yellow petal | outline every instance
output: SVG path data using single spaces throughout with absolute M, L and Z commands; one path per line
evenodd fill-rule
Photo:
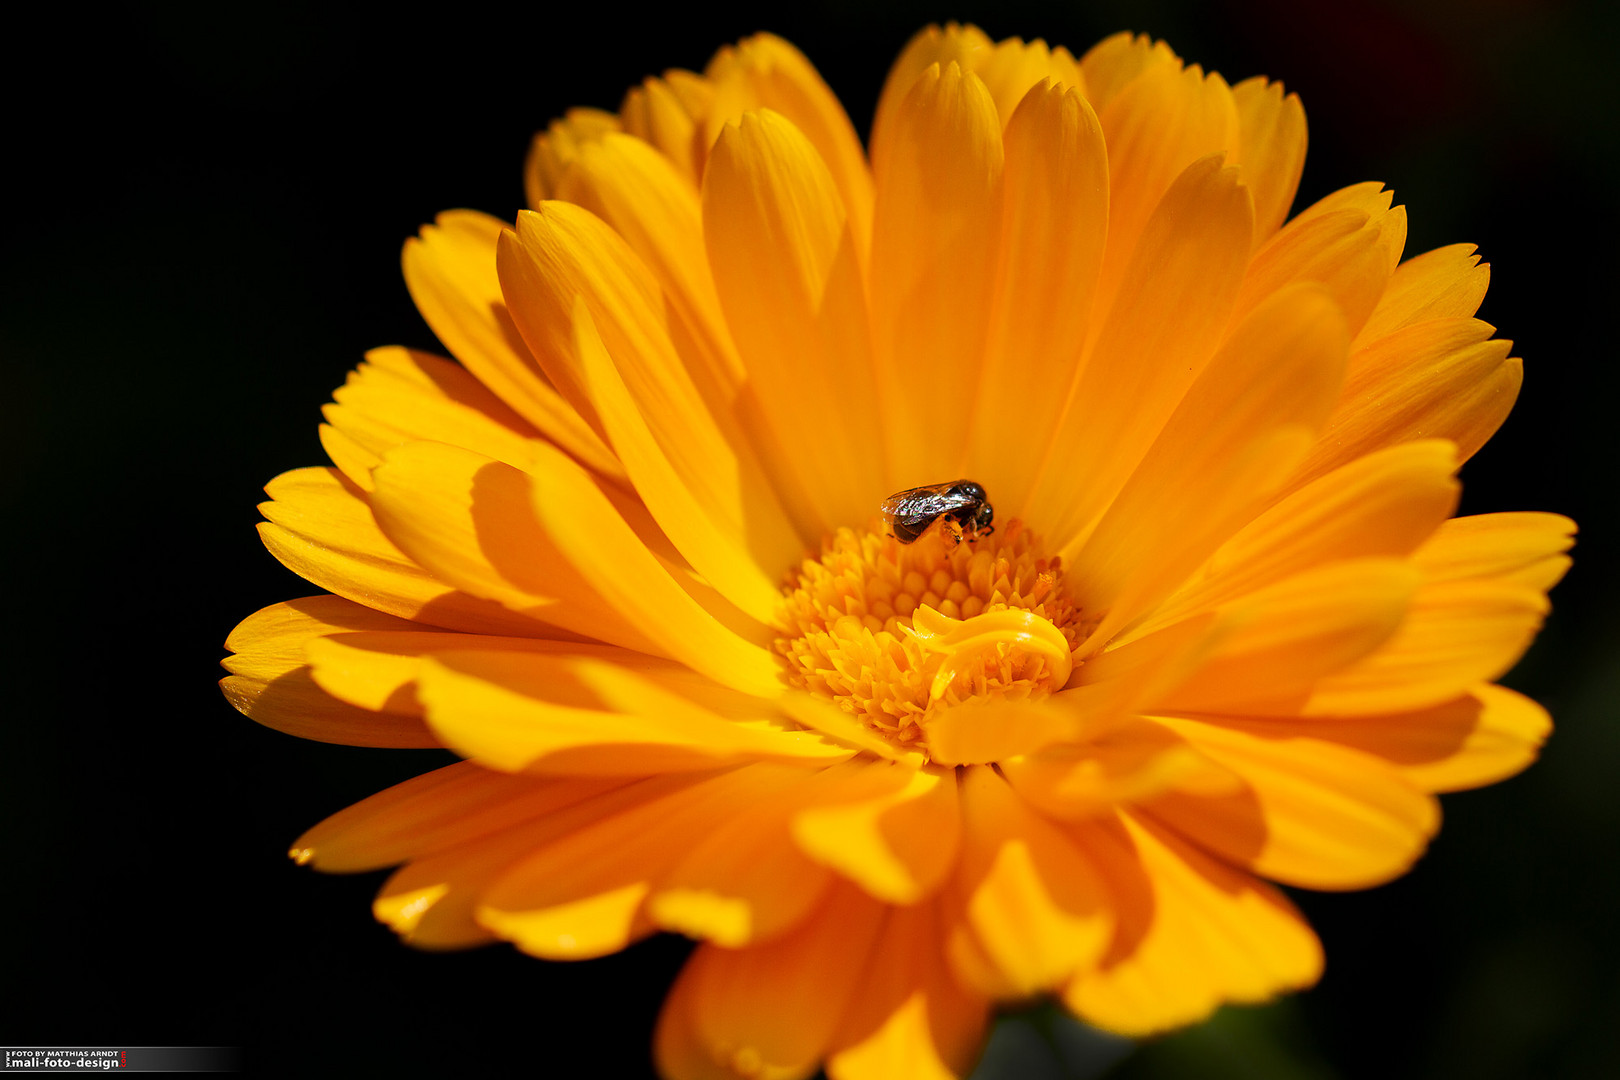
M 886 908 L 848 885 L 831 888 L 817 911 L 794 932 L 752 948 L 731 951 L 705 944 L 693 955 L 667 998 L 655 1040 L 655 1056 L 661 1072 L 679 1080 L 696 1077 L 747 1077 L 762 1080 L 794 1080 L 812 1075 L 829 1047 L 851 998 L 860 993 L 872 949 L 883 926 Z
M 1101 642 L 1176 588 L 1216 547 L 1256 513 L 1289 472 L 1332 405 L 1342 379 L 1348 339 L 1334 303 L 1313 287 L 1300 285 L 1274 295 L 1236 329 L 1187 394 L 1082 548 L 1077 543 L 1063 549 L 1068 586 L 1094 610 L 1107 613 L 1092 637 Z
M 832 177 L 809 141 L 783 117 L 768 112 L 747 115 L 722 131 L 712 151 L 703 189 L 705 240 L 721 302 L 749 374 L 749 391 L 762 421 L 785 446 L 817 446 L 817 452 L 792 458 L 795 486 L 804 491 L 823 530 L 842 522 L 865 520 L 873 511 L 873 492 L 886 493 L 883 455 L 872 443 L 885 422 L 873 378 L 864 289 L 850 225 Z
M 589 825 L 646 796 L 638 785 L 618 785 L 563 802 L 537 791 L 525 796 L 515 792 L 504 807 L 505 817 L 482 808 L 448 828 L 429 832 L 429 836 L 447 843 L 396 871 L 378 892 L 372 913 L 414 947 L 433 949 L 464 948 L 496 939 L 497 934 L 479 920 L 479 911 L 486 889 L 521 858 L 571 832 Z M 635 933 L 646 933 L 652 928 L 644 920 L 634 926 Z M 606 908 L 616 898 L 599 901 Z M 587 898 L 581 905 L 588 908 L 594 898 Z M 575 786 L 588 781 L 567 781 Z
M 948 931 L 947 950 L 954 970 L 968 987 L 996 997 L 1025 997 L 1063 984 L 1079 967 L 1092 963 L 1108 945 L 1114 921 L 1093 865 L 1051 823 L 1029 809 L 991 769 L 973 766 L 962 776 L 963 844 L 957 875 L 949 886 L 961 907 Z
M 550 541 L 584 581 L 590 582 L 608 605 L 653 640 L 661 652 L 731 688 L 761 697 L 777 697 L 784 689 L 776 657 L 756 642 L 769 636 L 759 624 L 743 626 L 722 608 L 724 600 L 689 590 L 689 582 L 674 576 L 633 530 L 587 473 L 559 454 L 549 460 L 538 459 L 531 494 L 531 509 Z
M 1255 244 L 1263 244 L 1282 224 L 1294 200 L 1304 164 L 1307 140 L 1305 114 L 1297 94 L 1284 94 L 1283 85 L 1258 76 L 1245 80 L 1231 88 L 1239 119 L 1239 141 L 1230 160 L 1240 167 L 1255 202 Z
M 530 474 L 461 449 L 433 443 L 411 443 L 393 452 L 374 474 L 373 508 L 380 528 L 414 560 L 438 577 L 534 622 L 530 636 L 550 636 L 544 629 L 551 626 L 642 652 L 659 652 L 649 636 L 601 597 L 592 578 L 572 569 L 531 506 L 539 482 Z M 559 452 L 540 446 L 557 460 L 566 461 Z
M 538 208 L 542 201 L 556 197 L 557 186 L 570 165 L 577 159 L 580 148 L 604 134 L 621 128 L 620 118 L 603 110 L 587 108 L 574 108 L 549 125 L 547 130 L 537 135 L 531 145 L 524 169 L 525 190 L 530 208 Z
M 1512 343 L 1487 339 L 1493 328 L 1474 319 L 1432 319 L 1385 336 L 1354 354 L 1341 400 L 1300 475 L 1310 478 L 1353 458 L 1383 447 L 1418 438 L 1447 438 L 1457 444 L 1459 461 L 1467 461 L 1499 427 L 1514 403 L 1522 378 L 1522 362 L 1507 355 Z
M 581 301 L 575 316 L 577 342 L 588 386 L 613 445 L 650 513 L 686 560 L 732 603 L 760 623 L 774 623 L 780 604 L 779 567 L 794 565 L 803 555 L 803 546 L 766 481 L 750 458 L 739 458 L 712 424 L 705 424 L 703 408 L 677 371 L 637 368 L 633 362 L 616 368 Z M 633 394 L 626 378 L 636 381 Z
M 790 819 L 824 774 L 806 770 L 790 777 L 763 771 L 755 778 L 747 810 L 712 829 L 664 876 L 646 904 L 648 912 L 660 927 L 731 949 L 752 946 L 791 930 L 808 916 L 833 880 L 830 870 L 807 857 L 790 838 Z
M 1000 188 L 1003 157 L 1000 122 L 988 91 L 977 77 L 954 64 L 929 69 L 918 78 L 872 151 L 877 188 L 870 279 L 872 325 L 879 394 L 884 404 L 891 491 L 944 479 L 957 472 L 982 361 L 1001 215 Z
M 1481 264 L 1474 244 L 1456 244 L 1426 252 L 1401 263 L 1394 272 L 1377 306 L 1355 342 L 1357 348 L 1410 325 L 1431 319 L 1474 316 L 1483 300 L 1489 284 L 1489 264 Z
M 1053 86 L 1030 92 L 1003 132 L 1006 156 L 1001 231 L 1003 239 L 983 369 L 971 426 L 965 473 L 983 482 L 1006 518 L 1023 517 L 1032 479 L 1031 447 L 1044 448 L 1053 439 L 1079 365 L 1107 231 L 1108 203 L 1107 152 L 1097 119 L 1078 90 Z
M 626 784 L 626 780 L 602 778 L 533 778 L 499 773 L 468 762 L 458 762 L 397 784 L 328 817 L 299 837 L 290 851 L 296 861 L 330 873 L 372 870 L 463 846 L 469 842 L 551 816 Z
M 1247 262 L 1252 228 L 1252 209 L 1247 191 L 1238 183 L 1236 170 L 1223 169 L 1213 156 L 1187 169 L 1164 199 L 1142 239 L 1123 288 L 1071 393 L 1066 420 L 1038 466 L 1040 473 L 1025 511 L 1027 521 L 1053 545 L 1062 545 L 1091 527 L 1116 495 L 1186 391 L 1214 353 L 1226 326 L 1242 266 Z
M 528 953 L 550 959 L 588 958 L 615 952 L 655 928 L 642 909 L 644 899 L 661 878 L 705 835 L 733 816 L 747 812 L 746 796 L 753 791 L 759 768 L 782 776 L 780 767 L 752 765 L 716 773 L 667 775 L 617 790 L 600 800 L 601 814 L 527 853 L 501 871 L 485 892 L 477 912 L 478 920 Z
M 792 820 L 792 837 L 808 855 L 850 879 L 875 898 L 898 904 L 913 904 L 933 892 L 953 865 L 961 832 L 955 774 L 937 769 L 912 769 L 860 759 L 843 770 L 855 782 L 838 788 L 836 799 L 801 810 Z M 836 769 L 824 774 L 823 786 L 833 786 Z
M 267 727 L 317 741 L 362 746 L 437 747 L 439 742 L 408 710 L 364 708 L 332 697 L 313 681 L 304 656 L 307 645 L 326 636 L 354 630 L 405 631 L 412 624 L 336 596 L 318 596 L 272 605 L 247 618 L 233 630 L 225 645 L 233 654 L 222 665 L 233 674 L 221 680 L 221 688 L 232 706 Z
M 1320 976 L 1323 960 L 1320 943 L 1282 893 L 1200 852 L 1168 831 L 1127 815 L 1129 846 L 1113 851 L 1115 862 L 1139 862 L 1151 885 L 1151 914 L 1145 934 L 1125 953 L 1108 957 L 1097 969 L 1081 972 L 1063 991 L 1062 1002 L 1089 1023 L 1136 1039 L 1201 1019 L 1225 1002 L 1257 1003 L 1282 992 L 1312 985 Z
M 715 98 L 705 122 L 703 145 L 712 149 L 723 128 L 738 121 L 744 113 L 768 110 L 783 117 L 805 137 L 827 169 L 848 220 L 857 251 L 864 260 L 871 236 L 873 186 L 871 174 L 858 136 L 840 102 L 807 58 L 790 43 L 770 33 L 759 33 L 718 51 L 705 71 L 715 90 Z
M 528 461 L 538 435 L 534 428 L 507 407 L 461 367 L 429 354 L 394 347 L 373 350 L 334 394 L 335 403 L 322 408 L 327 421 L 362 452 L 348 462 L 334 459 L 347 477 L 363 490 L 371 490 L 370 472 L 388 451 L 408 441 L 427 440 L 461 446 L 514 465 Z
M 921 769 L 927 758 L 917 749 L 902 749 L 867 725 L 831 702 L 811 695 L 788 693 L 776 700 L 776 706 L 801 725 L 845 745 L 865 751 L 873 756 Z
M 930 759 L 942 765 L 986 765 L 1021 754 L 1031 753 L 1057 742 L 1075 739 L 1080 732 L 1081 716 L 1051 701 L 1009 700 L 994 698 L 955 705 L 930 719 L 926 725 Z
M 1309 697 L 1322 678 L 1344 670 L 1391 639 L 1402 626 L 1421 576 L 1402 560 L 1372 558 L 1331 563 L 1308 570 L 1260 590 L 1222 610 L 1215 629 L 1219 642 L 1199 670 L 1156 703 L 1156 708 L 1173 711 L 1292 713 Z
M 833 1040 L 825 1068 L 830 1080 L 952 1080 L 967 1075 L 981 1048 L 988 1017 L 988 1002 L 960 987 L 949 970 L 938 944 L 942 935 L 937 904 L 920 904 L 891 910 L 876 946 L 869 972 Z
M 650 77 L 628 91 L 621 104 L 620 113 L 624 130 L 648 142 L 667 158 L 682 178 L 696 190 L 701 178 L 703 156 L 708 146 L 700 144 L 698 123 L 713 109 L 714 85 L 703 76 L 681 69 L 669 69 L 660 77 Z M 540 202 L 531 197 L 530 208 L 537 208 Z
M 692 183 L 680 175 L 668 159 L 638 138 L 611 132 L 583 146 L 560 183 L 558 196 L 591 211 L 621 236 L 659 282 L 668 301 L 671 320 L 685 331 L 676 340 L 692 347 L 686 359 L 693 380 L 709 402 L 728 401 L 744 378 L 719 305 L 704 253 L 700 201 Z
M 496 274 L 497 243 L 506 223 L 473 211 L 452 211 L 439 215 L 434 226 L 423 226 L 420 239 L 407 240 L 402 257 L 406 285 L 423 317 L 448 349 L 485 385 L 545 435 L 589 467 L 609 477 L 621 475 L 611 453 L 591 426 L 589 414 L 578 412 L 581 403 L 559 393 L 553 379 L 525 345 L 513 323 Z
M 1405 872 L 1422 852 L 1440 820 L 1435 799 L 1416 788 L 1387 763 L 1364 753 L 1309 738 L 1309 731 L 1296 726 L 1289 737 L 1261 738 L 1229 725 L 1157 718 L 1160 722 L 1189 741 L 1200 751 L 1242 778 L 1248 790 L 1227 796 L 1172 794 L 1142 804 L 1140 811 L 1229 862 L 1283 883 L 1318 889 L 1357 889 L 1379 884 Z
M 719 687 L 670 662 L 645 661 L 626 666 L 610 651 L 492 650 L 444 652 L 426 658 L 419 668 L 417 693 L 426 708 L 426 719 L 446 745 L 463 755 L 500 770 L 589 775 L 645 775 L 658 772 L 714 768 L 729 761 L 771 759 L 823 764 L 844 760 L 852 752 L 813 734 L 797 731 L 775 719 L 768 704 Z
M 258 507 L 270 521 L 259 526 L 261 538 L 272 554 L 290 569 L 313 584 L 371 608 L 431 626 L 476 633 L 554 636 L 562 633 L 483 598 L 456 589 L 406 556 L 379 528 L 363 492 L 332 469 L 306 468 L 282 474 L 265 487 L 272 500 Z
M 571 643 L 527 638 L 503 638 L 422 631 L 381 631 L 338 634 L 309 641 L 304 650 L 313 680 L 332 696 L 359 707 L 376 710 L 386 709 L 404 715 L 421 717 L 424 711 L 415 691 L 423 655 L 436 651 L 472 647 L 545 650 L 562 648 Z
M 553 201 L 519 214 L 516 231 L 501 235 L 495 262 L 513 320 L 535 357 L 561 393 L 600 433 L 600 424 L 588 395 L 573 330 L 573 313 L 582 296 L 613 355 L 636 355 L 641 364 L 669 369 L 682 366 L 669 335 L 663 292 L 657 279 L 626 241 L 592 212 L 568 202 Z

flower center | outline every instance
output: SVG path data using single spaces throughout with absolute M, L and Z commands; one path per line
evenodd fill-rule
M 925 748 L 929 720 L 951 705 L 990 697 L 1023 698 L 1044 696 L 1062 687 L 1072 671 L 1071 652 L 1083 637 L 1079 609 L 1064 595 L 1060 559 L 1041 557 L 1038 541 L 1018 520 L 990 536 L 956 546 L 937 528 L 908 546 L 874 526 L 864 529 L 841 528 L 825 543 L 819 560 L 806 559 L 784 590 L 783 622 L 790 634 L 776 641 L 791 685 L 830 699 L 900 746 Z

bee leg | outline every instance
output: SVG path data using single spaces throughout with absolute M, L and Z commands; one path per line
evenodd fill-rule
M 959 523 L 950 518 L 941 518 L 942 532 L 949 537 L 951 542 L 950 546 L 954 548 L 962 543 L 964 536 L 962 528 Z

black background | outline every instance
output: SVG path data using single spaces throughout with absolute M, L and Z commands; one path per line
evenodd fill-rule
M 1613 4 L 1450 1 L 1101 3 L 805 3 L 736 19 L 675 8 L 640 17 L 617 5 L 491 7 L 463 1 L 424 15 L 288 4 L 212 9 L 138 4 L 48 12 L 37 30 L 7 33 L 4 271 L 0 289 L 0 546 L 10 627 L 4 688 L 5 964 L 21 997 L 0 1015 L 0 1044 L 238 1045 L 257 1072 L 382 1062 L 403 1070 L 515 1066 L 545 1075 L 645 1075 L 651 1021 L 687 946 L 664 938 L 587 965 L 542 964 L 503 946 L 444 956 L 405 949 L 367 911 L 380 876 L 319 877 L 284 858 L 290 841 L 325 814 L 439 762 L 431 753 L 316 746 L 260 728 L 231 710 L 214 687 L 224 634 L 257 607 L 314 591 L 273 562 L 253 534 L 260 484 L 288 468 L 321 462 L 317 410 L 369 346 L 435 347 L 398 276 L 399 244 L 439 210 L 466 205 L 510 218 L 521 204 L 520 164 L 532 133 L 570 104 L 614 107 L 628 84 L 672 65 L 700 69 L 716 46 L 762 28 L 793 39 L 821 69 L 864 131 L 889 61 L 917 27 L 948 17 L 1081 50 L 1116 29 L 1147 31 L 1233 80 L 1265 72 L 1302 94 L 1312 131 L 1300 206 L 1348 182 L 1383 179 L 1410 208 L 1409 254 L 1458 240 L 1479 243 L 1494 272 L 1483 314 L 1526 357 L 1526 388 L 1503 432 L 1465 469 L 1465 510 L 1558 509 L 1582 522 L 1577 568 L 1554 595 L 1556 614 L 1511 683 L 1549 704 L 1560 727 L 1540 764 L 1506 786 L 1446 798 L 1447 827 L 1414 874 L 1372 892 L 1299 897 L 1328 946 L 1328 973 L 1317 990 L 1268 1010 L 1244 1011 L 1137 1052 L 1117 1075 L 1197 1077 L 1620 1076 L 1620 877 L 1615 856 L 1620 804 L 1611 318 L 1620 114 L 1612 54 L 1620 38 Z

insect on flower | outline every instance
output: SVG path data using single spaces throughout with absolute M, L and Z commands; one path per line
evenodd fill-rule
M 937 521 L 943 521 L 942 528 L 953 539 L 953 546 L 966 539 L 970 542 L 993 533 L 993 507 L 984 488 L 976 482 L 964 479 L 908 489 L 890 496 L 880 507 L 885 521 L 901 544 L 912 544 Z

